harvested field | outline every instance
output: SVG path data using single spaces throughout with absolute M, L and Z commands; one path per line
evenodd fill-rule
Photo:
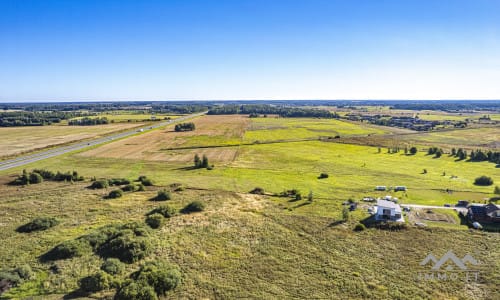
M 90 126 L 63 126 L 59 125 L 28 127 L 4 127 L 0 128 L 0 157 L 6 157 L 45 148 L 51 146 L 59 145 L 86 139 L 95 138 L 104 135 L 123 130 L 141 126 L 144 124 L 135 122 L 134 124 L 113 124 Z
M 221 116 L 204 116 L 193 120 L 196 127 L 196 131 L 180 132 L 174 132 L 173 125 L 161 130 L 157 130 L 105 145 L 101 147 L 84 152 L 79 155 L 86 156 L 131 159 L 187 163 L 192 161 L 194 154 L 205 155 L 213 162 L 230 162 L 234 160 L 238 153 L 238 147 L 212 148 L 206 148 L 209 147 L 223 145 L 227 146 L 239 144 L 247 126 L 249 119 L 245 116 L 237 116 L 233 115 L 229 116 L 219 115 Z

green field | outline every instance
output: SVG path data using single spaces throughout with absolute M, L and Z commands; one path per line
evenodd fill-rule
M 180 267 L 183 275 L 183 284 L 168 294 L 166 298 L 234 298 L 285 299 L 289 298 L 356 299 L 494 299 L 499 292 L 500 281 L 496 270 L 499 266 L 498 233 L 470 232 L 453 211 L 439 210 L 435 212 L 451 217 L 453 223 L 429 221 L 427 229 L 410 228 L 400 231 L 370 229 L 360 232 L 352 231 L 358 222 L 369 218 L 368 206 L 360 200 L 366 196 L 377 197 L 392 195 L 398 197 L 401 203 L 441 206 L 464 199 L 482 203 L 493 195 L 493 186 L 482 187 L 472 184 L 475 178 L 482 175 L 490 176 L 496 184 L 500 183 L 500 171 L 493 163 L 457 161 L 446 155 L 436 159 L 421 152 L 412 156 L 401 153 L 390 154 L 375 147 L 313 140 L 321 136 L 361 137 L 369 135 L 385 138 L 388 132 L 375 127 L 335 120 L 266 118 L 252 119 L 241 136 L 242 125 L 217 127 L 221 119 L 212 119 L 208 116 L 198 120 L 201 134 L 184 135 L 182 147 L 213 147 L 214 151 L 234 148 L 238 154 L 234 160 L 215 166 L 213 170 L 189 168 L 191 163 L 86 156 L 72 153 L 0 173 L 0 189 L 3 195 L 0 205 L 1 231 L 0 258 L 5 269 L 29 263 L 37 275 L 34 279 L 4 294 L 4 298 L 24 298 L 37 295 L 42 299 L 57 299 L 76 290 L 78 279 L 96 272 L 103 259 L 91 253 L 75 258 L 53 262 L 60 271 L 56 273 L 50 271 L 51 265 L 36 259 L 62 241 L 76 238 L 106 224 L 135 221 L 143 223 L 145 214 L 160 203 L 149 201 L 160 189 L 169 189 L 172 183 L 182 184 L 186 189 L 173 193 L 169 205 L 179 209 L 192 200 L 199 200 L 206 204 L 206 210 L 200 213 L 173 216 L 161 229 L 154 230 L 151 236 L 154 252 L 143 261 L 127 265 L 125 272 L 119 276 L 120 281 L 147 260 L 166 259 Z M 102 200 L 111 189 L 91 190 L 86 188 L 91 182 L 61 183 L 48 182 L 22 187 L 5 185 L 24 169 L 32 169 L 36 167 L 59 171 L 76 170 L 87 178 L 103 178 L 124 177 L 131 180 L 146 174 L 156 184 L 142 192 L 127 192 L 124 197 L 112 200 Z M 424 271 L 418 264 L 430 251 L 438 257 L 451 249 L 462 256 L 471 251 L 483 261 L 480 282 L 465 285 L 461 282 L 418 281 L 418 271 Z M 62 223 L 46 231 L 26 234 L 14 232 L 17 227 L 40 215 L 57 217 Z M 349 199 L 360 201 L 359 209 L 351 213 L 349 221 L 341 223 L 343 202 Z M 408 192 L 374 192 L 376 185 L 394 186 L 405 185 Z M 302 200 L 276 196 L 281 192 L 297 188 L 303 196 Z M 247 192 L 256 187 L 264 188 L 266 195 L 252 195 Z M 114 290 L 93 294 L 98 298 L 110 297 Z M 161 148 L 166 155 L 180 150 Z M 328 173 L 330 178 L 318 179 L 319 173 Z M 154 135 L 164 139 L 166 134 L 159 131 Z M 314 197 L 312 202 L 306 199 L 310 191 Z

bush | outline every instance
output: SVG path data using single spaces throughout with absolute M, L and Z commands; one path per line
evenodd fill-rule
M 129 184 L 121 188 L 122 191 L 127 192 L 132 192 L 136 191 L 137 187 L 136 186 L 132 184 Z
M 295 194 L 295 200 L 298 200 L 296 201 L 301 200 L 302 200 L 302 195 L 300 193 L 296 193 L 298 194 Z
M 66 259 L 74 257 L 78 257 L 84 255 L 92 250 L 89 244 L 82 240 L 78 239 L 76 240 L 69 240 L 62 243 L 58 245 L 48 252 L 42 256 L 42 260 L 55 260 Z
M 259 187 L 257 187 L 255 188 L 249 192 L 251 193 L 249 194 L 253 194 L 264 195 L 265 193 L 264 189 Z
M 129 229 L 130 230 L 121 230 L 117 236 L 107 241 L 99 247 L 98 251 L 102 256 L 107 257 L 113 257 L 118 258 L 121 262 L 131 263 L 135 262 L 147 256 L 151 251 L 151 245 L 147 237 L 142 237 L 137 235 L 136 233 Z
M 163 217 L 168 218 L 173 217 L 176 213 L 177 212 L 175 208 L 166 205 L 155 208 L 145 215 L 149 216 L 155 214 L 161 214 Z
M 15 286 L 22 282 L 22 280 L 17 273 L 13 272 L 0 271 L 0 282 L 2 281 L 6 281 L 10 283 L 14 286 Z
M 411 147 L 409 151 L 411 153 L 409 154 L 415 155 L 417 152 L 418 151 L 416 147 Z
M 145 179 L 141 181 L 141 184 L 145 186 L 152 186 L 154 185 L 151 179 L 147 178 L 145 178 Z
M 169 291 L 177 287 L 181 282 L 181 274 L 178 268 L 166 262 L 160 261 L 151 261 L 142 266 L 139 271 L 136 272 L 131 275 L 132 279 L 138 282 L 143 282 L 153 287 L 157 295 L 165 295 Z
M 24 265 L 15 269 L 14 271 L 20 278 L 24 280 L 28 280 L 32 278 L 34 274 L 31 267 L 28 265 Z
M 147 216 L 146 220 L 146 224 L 148 224 L 151 228 L 155 229 L 161 227 L 163 223 L 164 219 L 164 216 L 158 213 L 157 213 Z
M 319 179 L 324 179 L 329 177 L 330 176 L 326 173 L 321 173 L 318 178 Z
M 354 227 L 354 231 L 362 231 L 366 229 L 366 226 L 364 224 L 360 223 L 359 223 Z
M 158 299 L 155 290 L 150 286 L 145 284 L 128 281 L 122 285 L 118 290 L 114 297 L 115 300 L 154 300 Z
M 171 200 L 171 196 L 170 192 L 168 192 L 164 190 L 160 191 L 158 191 L 157 196 L 152 199 L 154 201 L 162 201 Z
M 187 213 L 199 212 L 203 211 L 205 209 L 205 205 L 202 202 L 198 201 L 193 201 L 187 205 L 182 209 L 182 213 L 189 214 Z
M 494 194 L 500 195 L 500 187 L 498 186 L 496 186 L 494 190 Z
M 123 185 L 130 184 L 130 181 L 128 179 L 120 178 L 112 178 L 114 179 L 110 179 L 109 182 L 110 185 Z
M 475 185 L 486 186 L 492 185 L 494 183 L 491 177 L 485 176 L 479 176 L 481 177 L 477 177 L 474 182 Z
M 145 186 L 141 183 L 142 184 L 138 184 L 137 187 L 137 191 L 145 191 Z
M 111 191 L 108 195 L 107 198 L 112 199 L 119 198 L 123 196 L 123 194 L 122 190 L 115 190 Z
M 124 266 L 122 262 L 118 259 L 114 258 L 109 258 L 105 260 L 105 261 L 101 266 L 101 270 L 109 274 L 114 275 L 120 274 L 124 271 Z
M 29 176 L 29 180 L 30 184 L 37 184 L 43 182 L 43 176 L 38 173 L 31 173 Z
M 91 186 L 89 187 L 92 189 L 100 189 L 107 188 L 109 185 L 107 180 L 98 180 L 100 181 L 96 181 L 92 182 Z
M 113 282 L 113 277 L 105 272 L 99 271 L 98 273 L 83 278 L 79 280 L 78 284 L 81 290 L 89 293 L 96 292 L 109 289 L 113 287 L 114 283 Z
M 46 230 L 59 224 L 60 222 L 56 219 L 52 217 L 39 217 L 32 220 L 32 221 L 17 228 L 17 232 L 27 233 L 35 231 L 39 231 Z

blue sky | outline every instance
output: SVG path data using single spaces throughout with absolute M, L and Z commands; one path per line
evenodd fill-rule
M 74 0 L 60 1 L 0 0 L 0 101 L 61 101 L 223 99 L 500 99 L 500 0 L 247 0 L 208 1 L 178 0 L 148 1 Z

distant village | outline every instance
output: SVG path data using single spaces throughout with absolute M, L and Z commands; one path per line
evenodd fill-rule
M 424 120 L 420 118 L 418 114 L 397 116 L 386 114 L 372 114 L 350 113 L 345 116 L 348 120 L 365 122 L 377 125 L 389 126 L 408 129 L 418 131 L 430 131 L 439 128 L 466 128 L 470 123 L 485 124 L 499 124 L 500 122 L 491 119 L 489 115 L 484 115 L 476 119 L 465 119 L 464 121 L 450 120 Z

